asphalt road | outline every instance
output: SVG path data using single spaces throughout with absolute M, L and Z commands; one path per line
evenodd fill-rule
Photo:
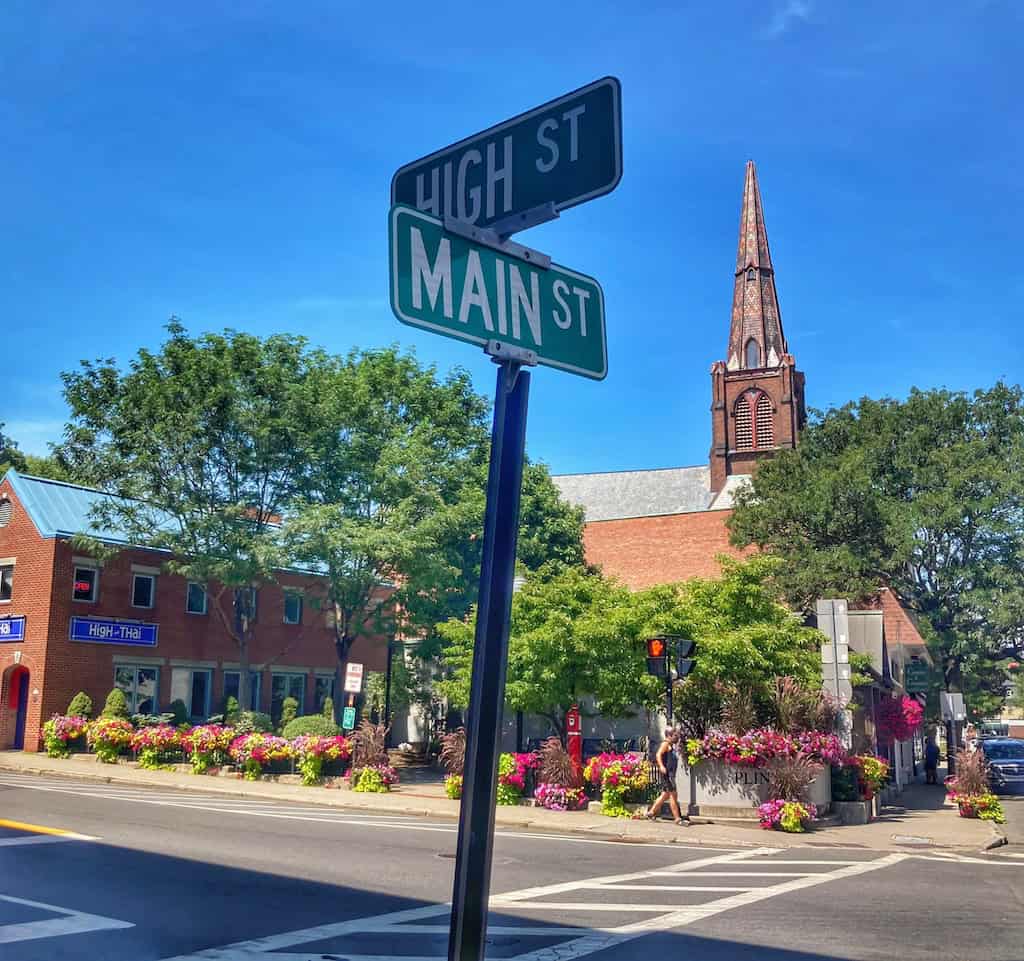
M 444 958 L 455 836 L 452 825 L 419 819 L 350 814 L 339 810 L 5 774 L 0 781 L 0 954 L 2 961 L 157 961 L 298 961 Z M 772 850 L 770 834 L 751 833 L 752 847 L 730 851 L 678 844 L 644 845 L 502 831 L 496 842 L 488 957 L 530 961 L 560 961 L 584 956 L 603 961 L 677 957 L 693 961 L 825 961 L 831 959 L 1018 961 L 1024 956 L 1024 864 L 1011 859 L 963 858 L 816 847 Z M 76 832 L 70 835 L 43 833 L 38 828 Z

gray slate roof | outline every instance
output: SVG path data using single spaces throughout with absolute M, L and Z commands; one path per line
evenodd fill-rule
M 552 479 L 566 500 L 584 508 L 586 522 L 637 517 L 654 516 L 707 510 L 711 506 L 710 469 L 707 465 L 689 467 L 580 474 L 554 475 Z

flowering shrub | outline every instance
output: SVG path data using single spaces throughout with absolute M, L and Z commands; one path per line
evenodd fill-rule
M 561 811 L 580 810 L 586 805 L 586 797 L 583 789 L 576 787 L 567 787 L 541 782 L 534 791 L 534 797 L 540 806 L 552 810 Z
M 497 803 L 501 805 L 513 805 L 517 804 L 525 791 L 527 774 L 538 767 L 538 754 L 532 753 L 502 753 L 499 758 L 498 770 Z
M 376 793 L 386 793 L 390 791 L 392 786 L 398 783 L 398 773 L 392 766 L 383 764 L 374 764 L 361 768 L 350 775 L 351 789 L 357 792 Z
M 86 732 L 89 723 L 85 717 L 77 715 L 62 715 L 56 714 L 43 724 L 44 745 L 48 756 L 56 758 L 67 758 L 70 754 L 70 743 L 81 738 Z
M 131 737 L 131 748 L 138 753 L 139 766 L 145 769 L 157 770 L 161 768 L 160 758 L 162 754 L 181 747 L 181 734 L 177 728 L 167 724 L 139 728 Z
M 459 774 L 450 774 L 445 779 L 444 785 L 446 794 L 449 799 L 457 800 L 461 798 L 463 789 L 463 775 Z
M 889 764 L 886 759 L 872 755 L 858 755 L 850 758 L 848 763 L 857 769 L 858 780 L 864 800 L 871 800 L 887 782 L 889 775 Z
M 320 782 L 324 762 L 346 760 L 351 757 L 351 747 L 348 739 L 341 735 L 324 736 L 312 735 L 301 735 L 291 740 L 291 752 L 293 757 L 297 759 L 303 785 L 311 786 Z
M 909 739 L 919 728 L 923 720 L 924 710 L 921 704 L 914 698 L 905 695 L 900 698 L 890 698 L 882 700 L 878 706 L 876 725 L 878 740 L 885 744 Z
M 791 833 L 802 833 L 805 829 L 805 823 L 815 817 L 817 812 L 815 805 L 799 801 L 776 799 L 761 804 L 757 809 L 762 829 L 779 829 Z
M 269 734 L 254 732 L 236 737 L 229 746 L 229 753 L 232 758 L 242 769 L 244 779 L 255 780 L 261 775 L 264 765 L 285 760 L 291 757 L 291 745 L 284 738 Z
M 966 818 L 976 818 L 1005 824 L 1005 815 L 1001 805 L 996 795 L 989 793 L 974 795 L 958 794 L 954 787 L 949 791 L 947 796 L 958 804 L 959 816 Z
M 132 726 L 128 720 L 118 717 L 106 717 L 102 716 L 89 724 L 87 732 L 88 744 L 92 747 L 100 761 L 104 763 L 116 763 L 119 753 L 130 744 L 134 733 Z
M 212 766 L 223 762 L 235 734 L 232 728 L 215 724 L 210 724 L 195 727 L 182 735 L 181 741 L 183 749 L 188 753 L 194 774 L 203 774 Z
M 701 739 L 691 739 L 686 742 L 688 764 L 692 766 L 703 760 L 721 760 L 728 764 L 751 767 L 762 767 L 772 760 L 779 758 L 800 758 L 817 763 L 842 766 L 847 760 L 846 752 L 840 740 L 835 734 L 811 731 L 789 735 L 767 728 L 750 730 L 742 736 L 715 731 L 710 732 Z
M 649 768 L 641 754 L 633 752 L 624 754 L 604 752 L 589 760 L 584 770 L 584 781 L 601 791 L 602 814 L 612 817 L 627 817 L 631 815 L 625 806 L 627 799 L 639 800 L 639 795 L 650 785 Z

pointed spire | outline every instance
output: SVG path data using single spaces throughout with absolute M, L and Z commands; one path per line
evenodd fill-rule
M 739 233 L 727 367 L 731 370 L 762 367 L 777 367 L 788 350 L 783 331 L 755 164 L 752 160 L 747 162 Z

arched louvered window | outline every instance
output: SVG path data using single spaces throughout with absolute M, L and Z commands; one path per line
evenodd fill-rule
M 752 391 L 744 394 L 737 400 L 734 410 L 735 450 L 748 450 L 770 448 L 774 446 L 774 411 L 770 400 L 765 393 Z
M 738 400 L 735 409 L 735 449 L 740 450 L 750 450 L 754 446 L 753 423 L 751 412 L 751 406 L 747 395 L 743 395 Z
M 758 343 L 752 338 L 747 341 L 745 349 L 745 367 L 750 370 L 761 367 L 760 350 Z
M 767 395 L 761 394 L 757 399 L 755 411 L 755 446 L 759 448 L 773 447 L 774 443 L 773 430 L 773 413 L 772 406 Z

